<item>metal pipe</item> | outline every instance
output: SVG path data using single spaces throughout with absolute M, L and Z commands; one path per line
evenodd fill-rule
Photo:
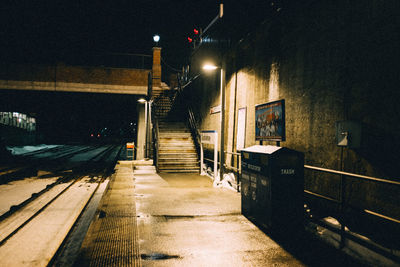
M 385 183 L 395 185 L 400 185 L 400 182 L 378 178 L 374 177 L 356 174 L 340 171 L 329 169 L 311 166 L 309 165 L 304 165 L 304 168 L 324 172 L 342 175 L 363 179 L 372 181 Z
M 400 224 L 400 220 L 387 216 L 381 214 L 365 209 L 364 210 L 365 212 L 375 216 L 383 218 L 387 220 L 389 220 L 396 223 Z
M 144 157 L 147 158 L 148 158 L 147 152 L 148 140 L 148 117 L 147 102 L 145 102 L 145 148 L 144 155 L 145 153 Z
M 225 153 L 229 154 L 236 155 L 240 156 L 240 153 L 232 152 L 225 151 Z
M 305 193 L 321 198 L 325 199 L 326 200 L 331 201 L 336 203 L 340 203 L 341 202 L 337 200 L 323 195 L 313 192 L 306 190 L 304 190 Z
M 340 185 L 341 189 L 340 196 L 340 212 L 342 219 L 340 223 L 341 223 L 341 233 L 340 244 L 340 248 L 344 248 L 345 246 L 345 226 L 344 221 L 345 203 L 346 183 L 346 176 L 342 174 L 340 174 Z M 340 158 L 340 171 L 343 172 L 343 156 L 344 148 L 342 145 L 341 149 Z
M 221 100 L 221 137 L 220 154 L 221 152 L 220 161 L 220 180 L 222 181 L 224 173 L 224 134 L 225 114 L 225 97 L 224 78 L 224 71 L 221 65 L 220 72 L 220 80 Z
M 372 181 L 385 183 L 395 185 L 400 185 L 400 183 L 395 181 L 378 178 L 350 173 L 346 172 L 333 170 L 324 168 L 316 167 L 308 165 L 304 165 L 304 168 L 308 169 L 335 174 L 343 175 L 353 177 L 367 180 Z M 365 209 L 364 210 L 365 212 L 375 216 L 389 220 L 396 223 L 400 223 L 400 220 L 391 217 L 375 212 Z M 338 200 L 325 196 L 306 190 L 304 190 L 305 193 L 313 195 L 317 197 L 322 198 L 326 200 L 341 204 L 342 200 L 342 199 Z

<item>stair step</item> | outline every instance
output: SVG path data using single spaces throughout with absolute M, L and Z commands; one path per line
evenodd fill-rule
M 161 162 L 164 163 L 198 163 L 199 161 L 195 158 L 159 158 L 158 162 L 161 163 Z
M 181 158 L 175 157 L 159 157 L 158 159 L 159 163 L 161 161 L 177 161 L 175 162 L 187 160 L 194 162 L 199 162 L 198 158 L 196 157 L 179 157 Z
M 159 170 L 191 170 L 200 170 L 200 168 L 199 166 L 189 165 L 184 166 L 180 165 L 159 165 Z
M 159 130 L 162 131 L 166 132 L 171 131 L 189 131 L 189 132 L 191 131 L 187 128 L 189 127 L 184 126 L 180 126 L 166 125 L 160 125 L 159 123 Z
M 196 150 L 194 146 L 159 146 L 159 150 L 160 150 L 164 152 L 165 152 L 169 150 L 171 151 L 176 150 L 182 151 L 183 150 L 196 151 Z
M 198 173 L 200 169 L 196 147 L 190 130 L 184 122 L 167 119 L 159 119 L 158 122 L 159 133 L 158 170 L 160 172 L 194 172 Z M 159 115 L 163 112 L 168 113 L 170 110 L 170 106 L 162 106 L 170 103 L 170 99 L 164 98 L 162 95 L 158 100 L 157 106 L 160 110 Z
M 172 133 L 160 132 L 159 135 L 159 137 L 164 138 L 191 138 L 191 134 L 189 133 Z
M 176 138 L 166 137 L 159 137 L 159 142 L 160 144 L 177 143 L 187 143 L 193 140 L 190 139 L 192 138 L 186 137 L 181 137 L 180 139 Z
M 186 123 L 181 121 L 170 121 L 166 119 L 167 120 L 160 120 L 159 123 L 162 124 L 177 125 L 186 125 Z
M 179 147 L 169 148 L 159 147 L 160 154 L 161 153 L 181 153 L 185 152 L 190 153 L 196 153 L 196 149 L 194 148 L 188 148 L 184 147 L 180 148 Z
M 180 141 L 176 142 L 176 140 L 164 140 L 160 142 L 159 141 L 160 146 L 189 146 L 194 147 L 194 143 L 190 140 Z
M 183 153 L 185 154 L 179 153 L 159 153 L 159 159 L 165 159 L 167 158 L 172 159 L 189 158 L 193 158 L 197 159 L 197 154 L 195 153 Z
M 182 153 L 182 150 L 189 150 L 192 152 L 190 153 L 195 153 L 196 151 L 195 147 L 193 145 L 189 146 L 171 146 L 165 145 L 167 146 L 160 145 L 159 148 L 159 150 L 161 150 L 165 153 L 175 153 L 172 151 L 176 150 L 180 150 L 179 151 L 178 153 Z
M 187 153 L 195 153 L 196 151 L 195 147 L 191 146 L 183 146 L 179 147 L 175 146 L 160 146 L 159 149 L 160 153 L 174 153 L 178 154 L 177 153 L 173 151 L 179 151 L 178 153 L 182 154 L 184 152 L 182 151 L 187 151 Z
M 179 138 L 183 137 L 188 138 L 192 136 L 190 132 L 188 131 L 167 131 L 169 132 L 160 131 L 159 133 L 159 137 L 161 136 L 165 138 Z
M 197 173 L 200 171 L 198 170 L 161 170 L 158 172 L 163 173 Z
M 186 144 L 191 143 L 189 144 L 194 144 L 193 140 L 191 138 L 187 137 L 179 137 L 175 138 L 171 136 L 164 136 L 160 137 L 159 135 L 159 143 L 175 143 L 177 144 L 182 143 Z
M 196 153 L 196 150 L 194 149 L 172 149 L 174 150 L 170 149 L 160 149 L 159 152 L 160 154 L 167 153 L 183 154 L 190 153 Z
M 174 161 L 162 161 L 164 162 L 160 162 L 159 161 L 158 166 L 197 166 L 198 164 L 198 162 L 196 161 L 187 162 L 187 161 L 178 162 Z
M 192 136 L 190 132 L 188 131 L 177 131 L 173 132 L 167 131 L 169 132 L 159 131 L 158 137 L 173 139 L 186 138 L 191 138 Z
M 160 126 L 159 124 L 159 131 L 164 132 L 189 132 L 190 134 L 190 130 L 188 128 L 184 127 L 177 128 L 168 126 Z

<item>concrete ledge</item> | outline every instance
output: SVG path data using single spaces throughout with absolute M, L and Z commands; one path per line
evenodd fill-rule
M 147 95 L 147 86 L 124 85 L 102 84 L 80 83 L 58 82 L 51 82 L 29 81 L 2 80 L 0 81 L 0 89 L 23 90 L 49 91 L 72 92 L 79 92 L 102 93 L 131 94 L 142 95 Z

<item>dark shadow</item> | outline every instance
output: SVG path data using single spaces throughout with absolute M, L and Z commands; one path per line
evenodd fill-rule
M 366 265 L 359 262 L 342 252 L 314 237 L 303 228 L 305 227 L 299 227 L 297 230 L 280 228 L 273 230 L 259 223 L 253 218 L 247 218 L 253 223 L 263 232 L 276 242 L 284 249 L 307 266 L 313 267 L 328 266 L 336 267 L 336 266 L 359 267 Z

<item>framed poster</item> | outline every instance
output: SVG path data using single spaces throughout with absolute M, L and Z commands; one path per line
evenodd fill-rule
M 238 111 L 237 133 L 236 151 L 240 151 L 245 147 L 245 143 L 246 123 L 246 118 L 247 108 L 245 107 L 243 108 L 239 108 Z
M 283 99 L 276 101 L 258 105 L 255 108 L 255 130 L 256 140 L 279 141 L 285 141 L 285 103 Z

